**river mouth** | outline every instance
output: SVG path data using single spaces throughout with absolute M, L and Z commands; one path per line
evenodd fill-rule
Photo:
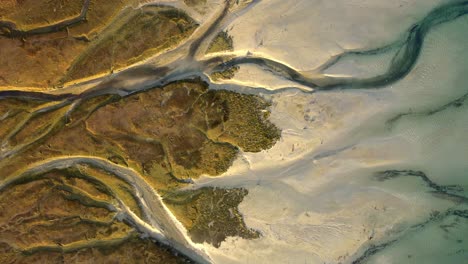
M 101 262 L 118 259 L 129 263 L 245 263 L 246 261 L 283 263 L 290 258 L 295 262 L 370 263 L 391 259 L 410 264 L 412 260 L 430 263 L 443 260 L 456 261 L 466 256 L 466 241 L 455 232 L 466 232 L 467 207 L 466 156 L 466 75 L 467 1 L 425 3 L 413 0 L 411 5 L 338 3 L 332 8 L 327 3 L 280 3 L 279 1 L 6 1 L 0 4 L 0 260 L 26 262 Z M 370 13 L 389 9 L 382 16 L 402 29 L 398 33 L 382 33 L 382 40 L 351 48 L 353 40 L 342 41 L 334 34 L 349 36 L 332 26 L 326 31 L 318 25 L 313 29 L 314 18 L 306 13 L 315 7 L 336 19 L 337 25 L 363 22 L 352 14 L 361 7 L 362 16 L 371 19 Z M 301 47 L 305 40 L 315 41 L 302 31 L 305 27 L 324 39 L 323 47 L 335 42 L 335 50 Z M 437 255 L 432 262 L 422 245 L 422 238 L 448 241 L 446 248 L 437 248 Z M 313 53 L 329 54 L 317 67 L 304 67 Z M 284 59 L 286 53 L 298 61 Z

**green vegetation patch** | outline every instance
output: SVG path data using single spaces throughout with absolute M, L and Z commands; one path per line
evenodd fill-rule
M 238 94 L 233 92 L 208 90 L 208 85 L 200 80 L 196 79 L 172 83 L 161 89 L 156 89 L 130 96 L 96 110 L 86 122 L 86 127 L 95 137 L 105 139 L 120 147 L 124 157 L 128 157 L 126 164 L 135 164 L 143 174 L 147 175 L 157 189 L 175 188 L 180 183 L 190 178 L 196 178 L 203 174 L 218 175 L 226 171 L 236 157 L 239 147 L 246 151 L 258 151 L 269 148 L 279 139 L 280 131 L 267 120 L 269 104 L 258 96 Z
M 79 16 L 84 4 L 84 0 L 27 0 L 15 1 L 15 3 L 11 3 L 7 0 L 4 3 L 0 3 L 0 20 L 6 20 L 15 23 L 18 28 L 25 30 L 37 27 L 38 26 L 45 26 L 59 22 L 68 19 Z
M 206 53 L 208 54 L 211 53 L 226 51 L 233 51 L 234 47 L 233 44 L 233 40 L 231 36 L 226 32 L 225 31 L 221 31 L 215 38 L 210 45 Z
M 241 68 L 238 66 L 233 66 L 223 71 L 213 72 L 210 76 L 211 79 L 215 81 L 221 80 L 225 80 L 232 79 L 239 70 Z
M 238 206 L 243 199 L 249 192 L 243 188 L 226 189 L 207 187 L 193 191 L 185 191 L 168 194 L 164 199 L 164 201 L 188 230 L 192 240 L 197 243 L 207 242 L 218 248 L 228 236 L 238 236 L 247 239 L 254 239 L 259 237 L 260 233 L 247 227 L 244 222 L 243 217 L 238 210 Z
M 147 6 L 137 10 L 130 8 L 126 9 L 119 17 L 118 21 L 102 32 L 100 38 L 94 40 L 92 45 L 85 51 L 78 58 L 72 65 L 64 80 L 65 82 L 91 76 L 98 74 L 109 73 L 117 69 L 123 68 L 156 54 L 163 50 L 174 46 L 187 37 L 194 31 L 197 26 L 194 20 L 181 11 L 170 7 Z
M 218 95 L 225 100 L 228 119 L 223 124 L 222 129 L 214 131 L 209 135 L 217 140 L 233 144 L 248 152 L 258 152 L 272 147 L 281 136 L 281 131 L 273 124 L 268 121 L 270 104 L 258 96 L 241 94 L 229 91 L 217 91 Z
M 205 174 L 215 176 L 227 171 L 241 149 L 245 151 L 260 151 L 272 147 L 280 136 L 280 130 L 268 121 L 269 103 L 260 97 L 221 90 L 208 90 L 208 84 L 198 79 L 180 81 L 122 98 L 111 96 L 101 96 L 89 99 L 77 106 L 67 119 L 39 140 L 21 150 L 20 154 L 0 161 L 1 177 L 6 177 L 30 164 L 59 156 L 75 155 L 96 156 L 136 170 L 161 194 L 178 219 L 186 226 L 193 241 L 210 243 L 217 246 L 229 236 L 238 236 L 249 239 L 259 237 L 258 232 L 247 228 L 237 207 L 248 192 L 243 189 L 228 189 L 206 188 L 195 191 L 181 191 L 191 180 Z M 112 213 L 102 206 L 108 202 L 116 203 L 111 192 L 141 216 L 140 207 L 129 190 L 133 187 L 120 180 L 111 173 L 88 166 L 81 165 L 57 172 L 43 183 L 48 186 L 44 194 L 52 188 L 55 194 L 50 196 L 47 205 L 55 205 L 60 209 L 47 208 L 47 212 L 52 213 L 71 206 L 81 206 L 70 214 L 76 216 L 100 217 L 99 223 L 112 221 Z M 33 138 L 35 130 L 41 131 L 63 115 L 67 106 L 48 113 L 42 113 L 31 119 L 14 138 L 14 143 L 19 146 Z M 30 193 L 23 208 L 30 208 L 44 196 L 25 189 L 17 193 Z M 83 224 L 76 220 L 81 229 L 71 229 L 81 240 L 90 224 Z M 33 104 L 19 109 L 23 111 L 29 111 L 28 107 L 37 107 Z M 109 232 L 103 227 L 102 231 L 92 231 L 97 234 Z M 99 179 L 104 185 L 97 184 L 95 179 Z M 70 248 L 82 247 L 73 243 Z M 49 240 L 40 243 L 52 244 Z M 113 236 L 108 239 L 121 239 Z M 89 194 L 87 199 L 82 193 Z M 16 197 L 10 193 L 7 197 Z M 61 237 L 57 234 L 49 237 Z
M 118 204 L 115 200 L 104 191 L 105 187 L 87 180 L 85 176 L 80 176 L 68 171 L 52 171 L 34 180 L 32 179 L 21 181 L 0 193 L 0 235 L 2 239 L 0 243 L 0 263 L 157 263 L 191 263 L 188 259 L 177 255 L 169 247 L 139 237 L 134 229 L 116 218 L 116 213 L 107 208 L 106 204 Z M 11 206 L 13 200 L 16 206 Z

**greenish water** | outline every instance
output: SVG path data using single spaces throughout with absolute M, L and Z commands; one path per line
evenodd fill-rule
M 447 206 L 435 209 L 425 217 L 421 217 L 418 223 L 410 224 L 396 236 L 389 236 L 378 243 L 370 243 L 367 249 L 352 263 L 468 263 L 468 76 L 468 45 L 468 18 L 464 15 L 443 24 L 437 24 L 442 18 L 429 23 L 434 27 L 427 31 L 419 57 L 412 71 L 403 79 L 391 88 L 397 96 L 395 108 L 403 109 L 400 114 L 389 120 L 385 137 L 398 137 L 405 155 L 391 168 L 404 169 L 416 169 L 424 173 L 424 177 L 418 174 L 414 175 L 400 174 L 384 181 L 394 181 L 392 189 L 397 190 L 408 188 L 408 182 L 400 177 L 417 177 L 418 183 L 407 189 L 405 193 L 429 193 L 433 195 L 425 198 L 430 203 L 437 203 L 442 200 L 452 202 Z M 401 214 L 412 214 L 412 211 L 402 211 Z M 429 21 L 430 16 L 423 21 Z

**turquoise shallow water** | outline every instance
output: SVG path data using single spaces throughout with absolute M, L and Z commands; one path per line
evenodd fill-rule
M 419 223 L 408 225 L 395 236 L 391 235 L 379 242 L 369 243 L 367 249 L 352 263 L 468 263 L 468 76 L 468 17 L 464 15 L 457 18 L 432 27 L 427 33 L 422 43 L 420 55 L 413 69 L 391 88 L 397 95 L 396 104 L 402 104 L 396 107 L 402 110 L 400 114 L 387 121 L 388 129 L 384 134 L 388 137 L 400 137 L 407 142 L 403 148 L 408 155 L 402 157 L 401 161 L 392 166 L 397 169 L 382 182 L 395 181 L 391 189 L 408 189 L 408 182 L 401 178 L 406 177 L 417 178 L 420 183 L 405 191 L 416 193 L 431 193 L 430 200 L 451 200 L 452 204 L 439 210 L 434 210 L 425 218 L 421 218 Z M 412 214 L 412 211 L 405 211 L 400 214 Z M 417 169 L 418 171 L 408 171 L 404 169 Z M 386 188 L 383 182 L 380 187 Z
M 316 98 L 305 100 L 305 104 L 323 104 L 307 113 L 317 120 L 309 127 L 329 133 L 342 129 L 342 135 L 324 141 L 324 145 L 283 167 L 254 171 L 252 175 L 262 175 L 252 188 L 247 181 L 220 179 L 217 183 L 222 186 L 228 183 L 250 187 L 251 193 L 244 210 L 251 224 L 256 224 L 273 242 L 267 245 L 283 250 L 288 247 L 281 243 L 285 241 L 298 244 L 289 252 L 301 252 L 291 258 L 291 263 L 468 263 L 468 22 L 468 1 L 446 1 L 436 6 L 385 46 L 369 45 L 374 48 L 347 51 L 324 67 L 325 78 L 319 81 L 291 68 L 263 59 L 249 57 L 233 61 L 233 64 L 252 63 L 263 67 L 280 76 L 315 88 Z M 333 115 L 344 116 L 347 111 L 369 116 L 363 121 L 357 118 L 351 131 L 343 124 L 335 125 Z M 281 205 L 272 205 L 265 210 L 259 204 L 268 204 L 269 197 L 282 197 Z M 290 93 L 290 101 L 299 101 L 307 93 Z M 285 125 L 304 139 L 307 132 Z M 353 97 L 363 98 L 361 109 L 354 104 Z M 336 258 L 333 250 L 344 252 Z M 337 111 L 329 115 L 326 109 Z M 283 119 L 291 118 L 284 113 Z M 327 112 L 321 116 L 318 111 Z M 262 221 L 269 225 L 261 226 Z
M 434 221 L 424 226 L 418 227 L 414 231 L 410 231 L 397 242 L 389 246 L 367 259 L 366 263 L 459 263 L 465 263 L 468 259 L 468 242 L 467 238 L 468 232 L 468 219 L 454 215 L 450 215 L 441 219 L 435 218 Z

